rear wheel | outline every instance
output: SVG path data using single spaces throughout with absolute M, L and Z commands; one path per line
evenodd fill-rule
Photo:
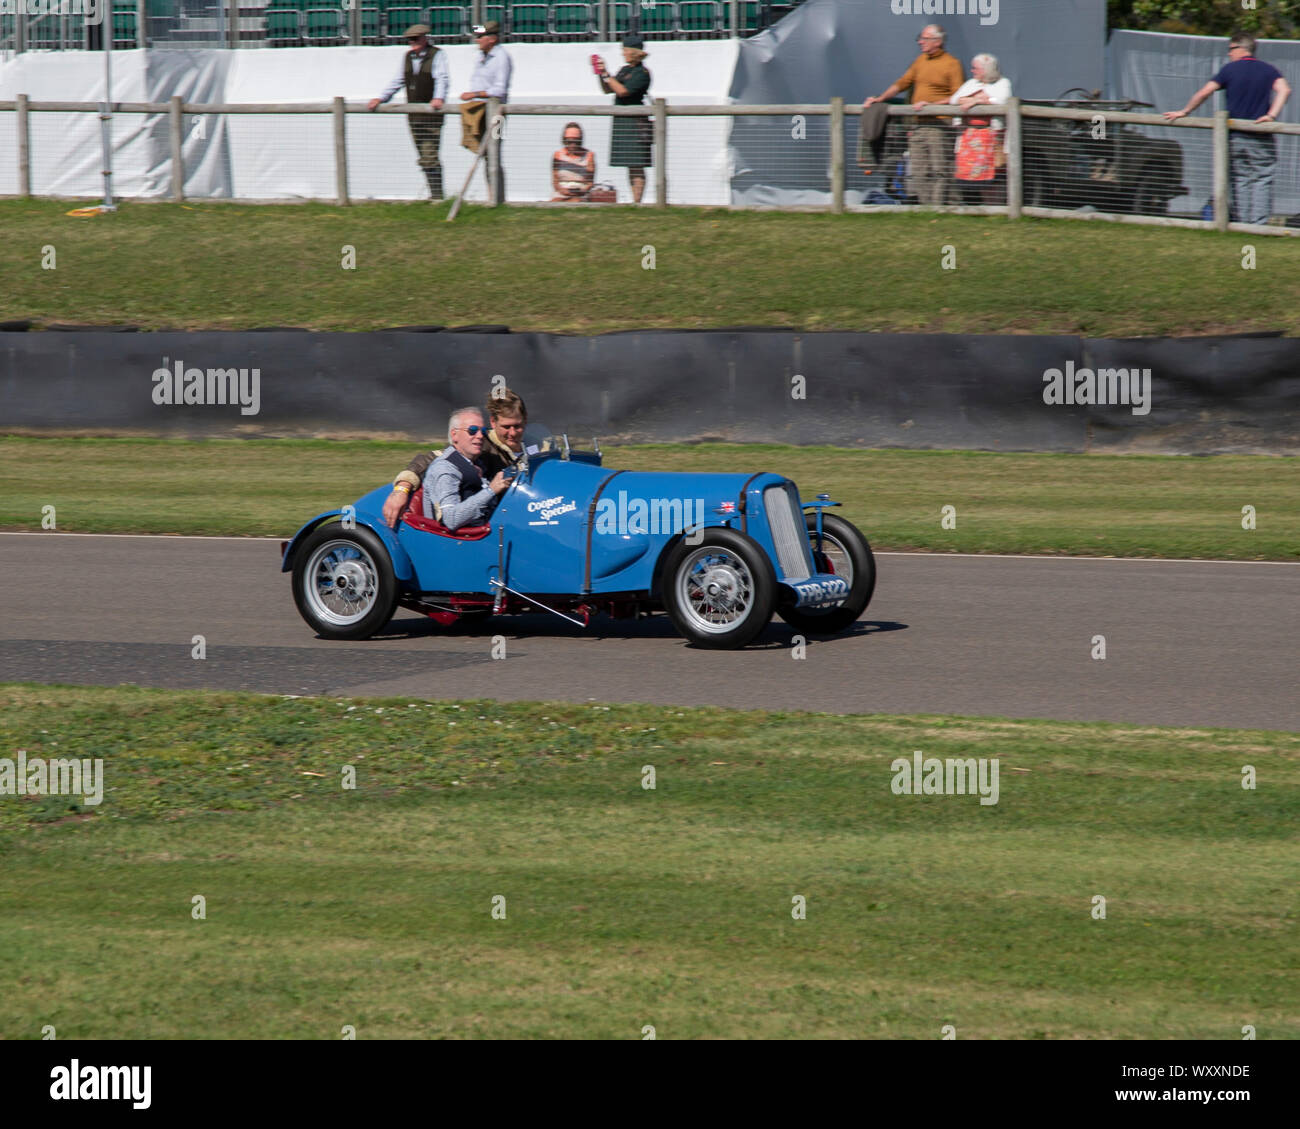
M 874 591 L 876 576 L 874 558 L 867 540 L 855 526 L 836 515 L 824 513 L 822 519 L 822 543 L 820 552 L 817 545 L 816 514 L 810 513 L 804 515 L 817 571 L 840 576 L 850 584 L 849 599 L 841 606 L 820 611 L 790 607 L 778 607 L 778 615 L 797 630 L 814 634 L 833 634 L 844 630 L 859 618 L 869 603 Z
M 672 550 L 663 570 L 663 601 L 666 611 L 681 634 L 700 647 L 719 649 L 741 648 L 749 643 L 769 624 L 775 603 L 776 583 L 774 570 L 764 550 L 748 535 L 726 528 L 710 528 L 703 531 L 703 541 L 695 545 L 683 541 Z
M 362 639 L 371 636 L 391 619 L 397 600 L 397 583 L 388 553 L 379 537 L 363 526 L 344 531 L 340 523 L 328 523 L 311 533 L 296 554 L 293 576 L 294 600 L 303 619 L 323 637 L 342 639 Z

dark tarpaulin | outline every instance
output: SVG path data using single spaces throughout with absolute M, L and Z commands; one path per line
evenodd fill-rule
M 1227 61 L 1227 36 L 1212 37 L 1116 30 L 1111 36 L 1106 55 L 1108 97 L 1129 98 L 1152 104 L 1158 111 L 1181 110 L 1197 90 L 1210 80 Z M 1153 138 L 1170 139 L 1182 145 L 1186 156 L 1182 179 L 1189 193 L 1169 201 L 1172 213 L 1197 214 L 1212 198 L 1212 171 L 1206 134 L 1176 127 L 1146 127 L 1143 131 Z M 1281 135 L 1277 138 L 1278 162 L 1273 184 L 1273 214 L 1292 215 L 1300 212 L 1300 137 Z M 1259 40 L 1255 56 L 1279 69 L 1293 89 L 1300 88 L 1300 41 Z M 1196 118 L 1207 118 L 1227 106 L 1224 94 L 1218 92 L 1193 113 Z M 1300 123 L 1300 99 L 1293 95 L 1277 120 L 1293 124 Z
M 939 22 L 948 33 L 947 49 L 961 61 L 968 78 L 970 58 L 979 53 L 994 54 L 1019 97 L 1054 98 L 1073 86 L 1099 90 L 1104 80 L 1106 0 L 809 0 L 768 31 L 742 43 L 729 97 L 739 104 L 825 103 L 840 95 L 849 106 L 881 92 L 903 73 L 919 52 L 916 36 L 925 24 Z M 732 133 L 733 203 L 748 205 L 826 205 L 830 198 L 828 160 L 810 161 L 792 146 L 816 146 L 829 156 L 827 118 L 808 119 L 806 138 L 794 138 L 788 120 L 736 118 Z M 859 130 L 856 116 L 846 124 L 846 202 L 861 203 L 868 186 L 851 159 Z

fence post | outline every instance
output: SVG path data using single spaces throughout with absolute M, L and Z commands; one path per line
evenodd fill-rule
M 653 103 L 653 136 L 655 167 L 656 207 L 667 208 L 667 125 L 666 102 L 664 98 L 654 98 Z
M 1008 219 L 1019 220 L 1023 215 L 1023 124 L 1020 98 L 1013 97 L 1008 100 L 1005 120 L 1006 178 Z
M 171 162 L 171 196 L 173 201 L 179 202 L 184 199 L 183 126 L 183 100 L 181 95 L 172 95 L 169 104 L 169 135 Z
M 1213 201 L 1214 228 L 1220 231 L 1228 231 L 1231 218 L 1229 172 L 1229 146 L 1228 111 L 1220 110 L 1215 113 L 1212 135 Z
M 501 99 L 494 97 L 489 97 L 486 115 L 486 135 L 484 140 L 487 146 L 486 165 L 488 187 L 489 207 L 503 206 L 504 202 L 497 188 L 501 182 L 501 165 L 500 140 L 504 125 L 504 119 L 501 113 Z
M 20 93 L 16 97 L 16 120 L 19 191 L 20 196 L 27 197 L 31 196 L 30 164 L 30 140 L 28 110 L 29 95 Z
M 232 49 L 238 48 L 240 36 L 239 21 L 239 6 L 240 0 L 225 0 L 227 16 L 228 37 L 227 42 L 228 47 Z
M 597 29 L 599 42 L 606 42 L 610 37 L 609 12 L 609 0 L 598 0 L 598 25 Z
M 845 172 L 844 99 L 840 96 L 833 96 L 830 103 L 830 148 L 831 202 L 830 209 L 833 214 L 841 214 L 844 210 Z
M 147 0 L 137 0 L 136 7 L 136 21 L 137 29 L 136 44 L 137 48 L 142 49 L 148 47 L 147 29 Z
M 341 206 L 347 206 L 349 202 L 348 177 L 345 122 L 345 99 L 337 95 L 333 100 L 332 114 L 336 170 L 336 187 L 337 203 Z
M 739 0 L 730 0 L 729 5 L 729 12 L 730 34 L 730 38 L 738 38 L 740 31 L 740 4 Z

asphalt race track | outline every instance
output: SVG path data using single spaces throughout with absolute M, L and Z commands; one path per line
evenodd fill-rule
M 401 610 L 383 635 L 360 643 L 317 639 L 296 612 L 276 541 L 259 539 L 104 536 L 0 533 L 0 554 L 8 595 L 0 625 L 0 680 L 243 690 L 296 694 L 612 701 L 856 712 L 965 714 L 1300 731 L 1299 564 L 879 554 L 876 597 L 853 632 L 829 639 L 809 638 L 803 660 L 794 659 L 792 629 L 778 620 L 744 652 L 711 652 L 687 647 L 664 616 L 638 622 L 598 620 L 585 630 L 543 614 L 447 628 Z M 493 635 L 506 638 L 506 659 L 491 659 Z M 1107 658 L 1091 658 L 1095 635 L 1105 636 Z M 191 658 L 194 635 L 206 640 L 206 659 Z

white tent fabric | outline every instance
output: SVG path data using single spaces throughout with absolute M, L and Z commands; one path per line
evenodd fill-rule
M 338 96 L 356 102 L 376 97 L 396 72 L 404 49 L 399 46 L 225 51 L 217 49 L 113 52 L 113 101 L 165 101 L 175 93 L 189 101 L 322 103 Z M 331 116 L 287 114 L 186 117 L 184 143 L 187 196 L 249 199 L 331 199 L 336 193 Z M 346 124 L 350 196 L 359 199 L 421 199 L 427 195 L 405 119 L 398 115 L 349 115 Z M 506 44 L 514 63 L 511 102 L 611 106 L 612 98 L 599 92 L 589 55 L 601 53 L 612 71 L 622 64 L 617 44 L 564 43 L 560 44 Z M 101 192 L 99 124 L 94 114 L 31 114 L 34 193 L 93 196 Z M 726 120 L 704 118 L 670 119 L 668 158 L 671 203 L 727 204 L 730 200 Z M 651 94 L 678 105 L 725 103 L 736 62 L 735 40 L 650 43 Z M 0 66 L 0 100 L 26 93 L 32 100 L 99 101 L 104 97 L 103 56 L 97 52 L 26 53 Z M 123 197 L 159 197 L 171 190 L 166 116 L 122 114 L 114 122 L 114 188 Z M 550 154 L 557 148 L 564 118 L 548 116 L 509 119 L 502 143 L 509 200 L 543 201 L 551 197 Z M 473 158 L 460 144 L 459 119 L 448 117 L 441 148 L 446 192 L 458 191 Z M 587 146 L 597 153 L 598 180 L 614 182 L 623 201 L 629 198 L 625 171 L 608 169 L 610 118 L 585 120 Z M 13 114 L 0 114 L 0 193 L 17 191 Z M 476 49 L 473 45 L 446 46 L 451 70 L 451 104 L 467 84 Z M 485 200 L 486 180 L 479 174 L 467 198 Z M 645 201 L 654 199 L 652 171 Z

